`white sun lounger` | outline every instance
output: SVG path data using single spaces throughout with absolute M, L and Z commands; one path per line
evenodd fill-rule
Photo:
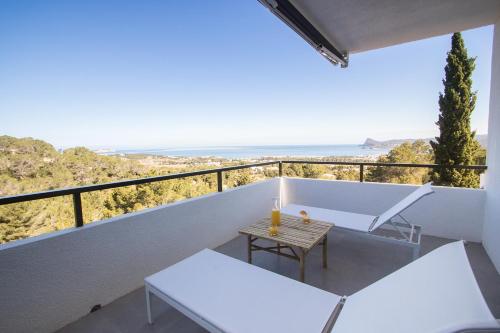
M 417 333 L 434 332 L 453 332 L 468 328 L 500 328 L 484 301 L 469 264 L 463 243 L 459 241 L 441 247 L 356 293 L 349 297 L 341 297 L 210 250 L 206 249 L 176 264 L 145 279 L 148 319 L 152 324 L 150 301 L 151 292 L 211 332 L 232 332 L 236 333 L 259 332 L 313 333 L 318 332 L 348 333 L 367 332 L 413 332 Z
M 402 243 L 413 248 L 413 259 L 419 258 L 420 247 L 421 227 L 417 225 L 412 224 L 402 216 L 402 212 L 423 197 L 434 192 L 431 186 L 431 183 L 427 183 L 411 193 L 392 207 L 383 213 L 377 216 L 354 213 L 294 204 L 289 204 L 281 209 L 281 213 L 300 217 L 300 211 L 305 210 L 311 219 L 314 219 L 335 224 L 335 228 L 340 228 L 354 232 L 367 234 L 387 242 Z M 372 233 L 385 224 L 389 224 L 397 230 L 402 238 L 396 238 L 380 236 Z M 395 221 L 395 217 L 399 217 L 400 221 Z

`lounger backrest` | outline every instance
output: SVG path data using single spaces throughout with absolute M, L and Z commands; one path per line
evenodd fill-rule
M 411 193 L 392 207 L 380 215 L 378 217 L 371 226 L 369 230 L 370 232 L 375 230 L 409 207 L 421 198 L 434 192 L 431 186 L 431 182 L 421 186 L 416 190 Z
M 499 327 L 483 298 L 472 271 L 462 241 L 458 241 L 443 246 L 437 249 L 354 294 L 348 298 L 331 332 L 338 333 L 347 332 L 351 333 L 362 332 L 454 332 L 464 328 Z

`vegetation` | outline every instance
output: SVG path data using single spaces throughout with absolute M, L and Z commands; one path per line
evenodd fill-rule
M 283 167 L 283 172 L 285 176 L 293 177 L 310 178 L 318 178 L 323 175 L 327 172 L 327 168 L 323 165 L 315 164 L 285 164 L 284 169 Z
M 472 165 L 478 158 L 480 146 L 475 137 L 475 132 L 471 131 L 470 124 L 470 118 L 475 106 L 476 98 L 476 93 L 472 91 L 472 73 L 475 67 L 475 58 L 469 58 L 460 33 L 455 33 L 452 37 L 452 46 L 447 56 L 447 63 L 445 67 L 444 92 L 439 94 L 439 102 L 440 114 L 437 124 L 440 130 L 440 136 L 436 138 L 436 142 L 431 142 L 434 153 L 435 164 L 443 165 Z M 439 168 L 431 172 L 431 178 L 435 184 L 451 186 L 468 187 L 479 187 L 479 176 L 472 170 L 466 170 Z
M 395 183 L 420 184 L 428 182 L 429 179 L 428 170 L 421 168 L 395 167 L 382 167 L 378 166 L 370 169 L 366 177 L 367 181 Z M 431 146 L 422 140 L 418 140 L 413 143 L 404 143 L 394 148 L 385 156 L 381 156 L 377 161 L 381 163 L 401 163 L 424 164 L 434 163 Z
M 150 167 L 140 164 L 138 160 L 113 156 L 102 156 L 82 147 L 69 149 L 59 152 L 52 146 L 45 142 L 28 138 L 19 139 L 7 136 L 0 136 L 0 196 L 19 194 L 75 186 L 104 183 L 118 180 L 148 177 L 177 172 L 187 172 L 196 169 L 214 168 L 211 164 L 204 164 L 157 167 Z M 164 204 L 217 191 L 216 174 L 205 175 L 88 193 L 82 194 L 83 211 L 85 223 Z M 68 196 L 0 206 L 0 243 L 72 227 L 74 222 L 72 198 Z M 255 175 L 249 169 L 223 173 L 225 187 L 234 187 L 244 185 L 264 177 L 264 173 Z M 226 161 L 227 165 L 234 165 L 234 162 Z

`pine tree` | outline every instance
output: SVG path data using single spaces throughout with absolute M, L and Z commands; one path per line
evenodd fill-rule
M 479 145 L 475 139 L 475 132 L 470 129 L 470 118 L 475 106 L 476 98 L 476 92 L 472 92 L 472 81 L 471 76 L 475 66 L 475 58 L 469 58 L 460 33 L 454 33 L 452 37 L 452 46 L 447 55 L 447 63 L 445 67 L 444 92 L 439 94 L 439 106 L 440 112 L 439 119 L 436 123 L 440 130 L 440 136 L 436 138 L 436 142 L 431 142 L 435 157 L 435 163 L 442 165 L 472 165 Z M 473 170 L 440 168 L 436 168 L 431 175 L 434 184 L 458 187 L 479 187 L 479 177 Z

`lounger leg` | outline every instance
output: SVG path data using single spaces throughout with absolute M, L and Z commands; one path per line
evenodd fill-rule
M 302 249 L 300 249 L 299 259 L 300 269 L 300 281 L 303 282 L 305 281 L 305 251 Z
M 252 240 L 250 235 L 247 236 L 248 242 L 248 263 L 252 264 L 252 248 L 251 250 L 252 244 Z
M 146 284 L 145 288 L 146 298 L 146 302 L 147 312 L 148 322 L 149 324 L 153 324 L 151 313 L 151 309 L 150 292 L 148 287 Z
M 420 249 L 420 245 L 416 246 L 414 246 L 413 249 L 413 260 L 415 260 L 419 258 Z
M 327 235 L 325 235 L 323 241 L 323 255 L 322 253 L 323 261 L 323 268 L 327 268 Z

